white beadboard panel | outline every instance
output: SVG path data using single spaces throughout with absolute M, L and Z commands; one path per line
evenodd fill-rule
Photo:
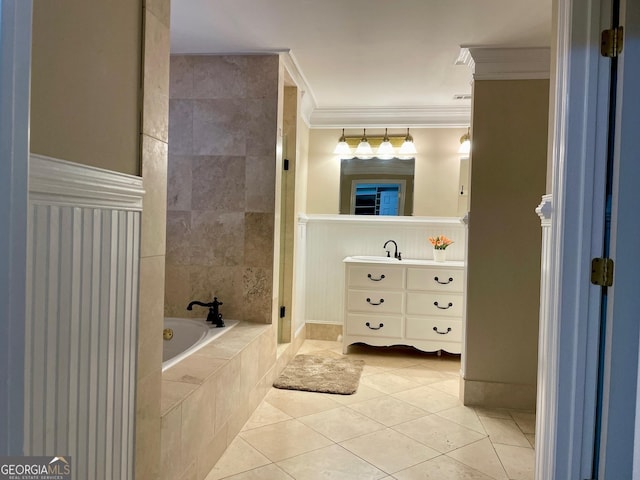
M 108 191 L 111 187 L 138 178 L 53 160 L 53 165 L 65 168 L 39 168 L 48 162 L 45 158 L 36 168 L 36 172 L 49 172 L 52 176 L 44 183 L 32 185 L 29 207 L 26 325 L 25 455 L 72 455 L 77 478 L 97 479 L 133 479 L 133 468 L 140 222 L 142 193 L 141 179 L 127 188 L 138 196 L 125 201 L 120 193 Z M 75 179 L 83 178 L 86 168 L 91 182 L 76 181 L 72 195 L 56 195 L 56 187 L 70 180 L 55 177 L 70 174 Z M 95 184 L 106 186 L 94 201 L 90 200 L 96 192 Z
M 396 241 L 403 258 L 432 259 L 432 247 L 428 240 L 428 236 L 445 235 L 455 242 L 447 248 L 447 260 L 465 260 L 466 247 L 465 225 L 460 218 L 438 217 L 360 217 L 345 215 L 300 215 L 299 224 L 306 224 L 306 253 L 305 318 L 307 323 L 325 323 L 342 324 L 344 313 L 344 265 L 342 261 L 346 256 L 361 255 L 385 255 L 383 244 L 390 239 Z

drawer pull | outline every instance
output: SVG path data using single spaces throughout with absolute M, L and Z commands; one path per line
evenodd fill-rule
M 438 331 L 438 328 L 434 326 L 433 329 L 437 334 L 444 335 L 445 335 L 452 331 L 451 327 L 448 327 L 446 332 L 442 332 Z
M 440 281 L 438 276 L 436 276 L 435 278 L 434 276 L 434 281 L 442 285 L 446 285 L 453 282 L 455 280 L 451 277 L 449 277 L 448 281 L 444 282 Z
M 378 303 L 372 302 L 370 298 L 367 298 L 366 300 L 370 305 L 377 306 L 382 304 L 383 302 L 384 304 L 384 299 L 381 298 Z
M 452 307 L 453 307 L 453 303 L 449 302 L 447 306 L 445 307 L 440 306 L 438 302 L 437 301 L 433 304 L 439 309 L 448 309 Z
M 385 275 L 383 274 L 378 278 L 373 278 L 371 274 L 368 274 L 367 276 L 370 280 L 378 282 L 379 281 L 383 280 L 385 277 Z
M 365 322 L 367 323 L 365 325 L 370 329 L 374 330 L 378 330 L 384 327 L 383 323 L 380 323 L 378 327 L 372 327 L 369 322 Z

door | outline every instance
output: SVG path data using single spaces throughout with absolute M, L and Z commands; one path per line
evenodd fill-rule
M 392 190 L 384 190 L 380 192 L 380 206 L 379 215 L 383 215 L 398 216 L 399 193 L 397 188 Z
M 610 234 L 605 239 L 605 255 L 614 260 L 613 286 L 603 289 L 603 334 L 601 362 L 601 398 L 594 461 L 594 479 L 640 478 L 640 414 L 639 389 L 640 293 L 637 275 L 640 270 L 640 195 L 638 185 L 640 178 L 640 140 L 638 134 L 640 123 L 640 3 L 633 0 L 613 1 L 612 24 L 623 26 L 623 45 L 619 57 L 611 60 L 612 80 L 611 97 L 610 158 L 608 172 L 608 202 L 610 213 Z

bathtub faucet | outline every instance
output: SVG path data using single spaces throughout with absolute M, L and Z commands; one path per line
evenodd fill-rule
M 219 301 L 218 301 L 217 297 L 214 297 L 213 301 L 209 303 L 205 303 L 198 301 L 191 301 L 186 309 L 191 311 L 193 306 L 196 305 L 204 307 L 209 308 L 209 310 L 206 321 L 214 324 L 216 328 L 220 328 L 225 326 L 223 319 L 218 307 L 224 303 Z

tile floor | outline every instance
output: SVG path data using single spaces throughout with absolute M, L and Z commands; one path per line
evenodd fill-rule
M 363 479 L 434 480 L 533 480 L 535 415 L 529 412 L 464 407 L 458 399 L 459 357 L 427 355 L 408 349 L 382 349 L 358 345 L 350 347 L 349 357 L 363 359 L 366 363 L 357 393 L 349 396 L 272 389 L 206 479 L 261 480 Z M 306 340 L 299 352 L 333 356 L 341 356 L 342 346 L 337 342 Z

